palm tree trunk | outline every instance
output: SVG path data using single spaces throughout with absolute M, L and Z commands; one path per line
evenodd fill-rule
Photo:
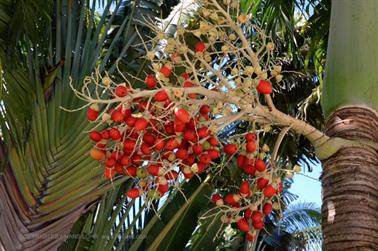
M 374 149 L 368 148 L 345 148 L 341 150 L 336 154 L 323 162 L 324 166 L 322 180 L 323 193 L 322 220 L 324 240 L 324 250 L 378 250 L 378 154 Z M 326 126 L 326 135 L 350 139 L 358 140 L 362 139 L 378 141 L 378 114 L 370 109 L 362 107 L 354 106 L 339 109 L 332 114 Z
M 378 1 L 374 0 L 333 0 L 332 5 L 329 40 L 328 44 L 326 74 L 325 84 L 323 88 L 323 111 L 329 118 L 325 129 L 326 135 L 360 141 L 378 142 L 378 90 L 377 86 L 378 78 L 378 24 L 377 20 L 378 8 Z M 323 250 L 378 250 L 378 152 L 367 146 L 365 147 L 345 147 L 329 158 L 323 161 L 322 189 L 323 188 L 322 222 L 324 242 Z

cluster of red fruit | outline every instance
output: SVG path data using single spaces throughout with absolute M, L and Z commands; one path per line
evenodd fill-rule
M 261 230 L 264 226 L 263 218 L 272 212 L 272 198 L 282 192 L 282 182 L 270 183 L 270 175 L 267 170 L 264 160 L 251 158 L 251 157 L 256 150 L 256 145 L 255 140 L 256 136 L 252 132 L 245 135 L 246 142 L 245 147 L 245 154 L 239 154 L 236 159 L 237 161 L 237 166 L 242 169 L 248 178 L 256 180 L 252 185 L 248 180 L 242 181 L 237 192 L 227 194 L 223 197 L 219 194 L 214 194 L 212 197 L 212 201 L 218 206 L 226 205 L 236 209 L 241 209 L 238 215 L 233 217 L 231 212 L 227 218 L 229 222 L 235 221 L 238 229 L 243 232 L 247 232 L 247 239 L 251 241 L 255 240 L 255 230 Z M 226 145 L 223 150 L 230 154 L 236 154 L 238 151 L 235 145 Z M 253 196 L 260 202 L 260 210 L 257 210 L 258 206 L 255 204 L 250 204 L 249 198 Z

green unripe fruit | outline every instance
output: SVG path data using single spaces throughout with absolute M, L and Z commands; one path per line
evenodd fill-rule
M 148 191 L 148 195 L 147 193 L 148 198 L 153 199 L 160 199 L 161 197 L 160 193 L 158 191 L 154 190 L 152 190 Z
M 147 173 L 145 169 L 140 168 L 140 169 L 137 170 L 137 177 L 141 179 L 143 179 L 147 177 Z
M 211 148 L 211 144 L 207 141 L 205 141 L 202 145 L 203 150 L 207 151 L 208 150 Z

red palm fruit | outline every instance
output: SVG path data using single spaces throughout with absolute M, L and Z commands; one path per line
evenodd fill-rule
M 197 165 L 197 173 L 199 174 L 203 172 L 203 171 L 209 166 L 203 163 L 199 162 Z
M 246 157 L 245 160 L 244 165 L 253 165 L 253 167 L 255 163 L 255 159 Z
M 259 230 L 264 228 L 264 223 L 261 221 L 256 221 L 258 222 L 253 222 L 253 225 L 254 229 Z
M 202 153 L 203 149 L 201 144 L 196 144 L 192 146 L 192 149 L 193 153 L 197 154 L 197 155 Z
M 200 41 L 201 42 L 197 42 L 195 46 L 195 52 L 202 53 L 206 50 L 206 46 L 205 43 Z
M 218 150 L 214 149 L 211 149 L 207 151 L 209 156 L 210 156 L 211 160 L 215 160 L 219 158 L 220 154 Z
M 263 191 L 264 196 L 268 198 L 270 198 L 276 194 L 276 189 L 271 185 L 269 185 L 265 187 Z
M 90 151 L 90 155 L 92 159 L 99 161 L 103 160 L 105 157 L 105 153 L 102 151 L 98 149 L 94 148 L 93 147 Z
M 112 139 L 116 141 L 117 139 L 118 141 L 121 137 L 121 134 L 119 130 L 116 128 L 112 128 L 111 130 L 110 128 L 109 134 Z
M 144 162 L 143 161 L 142 157 L 138 154 L 134 154 L 131 158 L 133 164 L 140 165 Z
M 105 139 L 109 139 L 110 137 L 109 130 L 105 129 L 101 132 L 101 135 L 104 140 Z
M 165 145 L 164 149 L 168 151 L 171 151 L 177 148 L 180 144 L 177 140 L 178 139 L 173 138 L 169 138 L 171 139 L 168 139 Z
M 211 137 L 207 140 L 212 146 L 217 146 L 219 143 L 220 142 L 216 139 L 217 138 L 213 136 Z
M 184 161 L 185 164 L 189 166 L 190 166 L 195 162 L 195 158 L 194 155 L 188 155 L 188 156 Z
M 140 101 L 138 105 L 138 110 L 142 112 L 144 112 L 146 110 L 148 103 L 147 101 L 143 100 L 144 101 Z
M 116 160 L 113 158 L 109 158 L 105 160 L 105 166 L 108 167 L 112 167 L 116 164 Z
M 158 183 L 160 184 L 158 184 L 157 189 L 162 195 L 166 193 L 169 189 L 168 183 L 166 182 L 163 184 Z
M 135 130 L 140 131 L 145 130 L 147 128 L 148 124 L 148 120 L 144 119 L 146 118 L 141 117 L 137 119 L 134 126 Z
M 210 132 L 208 128 L 207 127 L 203 127 L 199 129 L 198 129 L 197 133 L 200 139 L 204 138 L 208 136 L 209 136 Z
M 90 121 L 94 121 L 98 118 L 99 112 L 99 108 L 97 104 L 93 104 L 88 108 L 87 113 L 87 119 Z
M 244 216 L 244 218 L 248 219 L 251 218 L 252 214 L 252 210 L 249 208 L 248 207 L 245 211 Z
M 269 180 L 263 177 L 261 177 L 257 179 L 256 182 L 256 187 L 260 190 L 261 190 L 267 186 L 269 182 Z
M 124 116 L 122 112 L 123 111 L 115 110 L 111 113 L 111 120 L 113 120 L 115 122 L 123 122 L 124 118 Z
M 184 168 L 183 172 L 183 176 L 184 174 L 185 179 L 191 179 L 194 175 L 194 173 L 189 169 L 190 170 L 185 170 Z
M 140 147 L 141 152 L 146 155 L 150 155 L 151 153 L 151 151 L 150 146 L 143 142 Z
M 247 174 L 253 176 L 255 175 L 256 171 L 255 167 L 252 165 L 246 165 L 243 167 L 243 171 Z
M 154 165 L 152 164 L 147 167 L 147 171 L 150 175 L 155 176 L 159 176 L 163 175 L 164 171 L 162 167 L 158 165 Z
M 193 130 L 197 129 L 196 128 L 196 122 L 194 118 L 191 118 L 187 124 L 186 123 L 186 128 Z
M 184 140 L 191 142 L 195 142 L 197 139 L 195 131 L 190 129 L 186 129 L 184 132 L 183 137 Z
M 221 196 L 222 195 L 217 194 L 213 194 L 215 195 L 212 195 L 211 200 L 218 206 L 220 206 L 224 204 L 224 202 Z
M 112 158 L 118 161 L 121 161 L 122 157 L 122 155 L 117 151 L 113 151 L 110 156 Z
M 161 72 L 163 76 L 167 78 L 168 77 L 171 75 L 172 71 L 168 66 L 163 66 L 160 70 L 160 74 Z
M 126 124 L 130 127 L 134 127 L 135 124 L 137 120 L 138 119 L 132 116 L 131 116 L 129 117 L 125 120 Z
M 132 199 L 138 198 L 138 197 L 142 195 L 143 191 L 142 189 L 134 188 L 133 188 L 127 191 L 127 197 L 131 198 Z
M 253 222 L 258 222 L 263 220 L 263 214 L 259 211 L 253 211 L 250 218 L 251 218 Z
M 248 232 L 250 229 L 249 225 L 246 219 L 242 218 L 241 219 L 237 221 L 237 225 L 240 231 L 244 232 Z
M 239 168 L 243 168 L 244 166 L 244 165 L 246 158 L 244 155 L 238 155 L 237 158 L 237 165 Z
M 211 158 L 209 154 L 205 153 L 204 153 L 200 155 L 199 160 L 200 162 L 206 165 L 207 165 L 211 162 Z
M 130 167 L 126 167 L 124 170 L 124 174 L 127 176 L 136 177 L 137 171 L 137 167 L 133 166 L 128 166 Z
M 161 90 L 157 92 L 156 93 L 154 97 L 155 101 L 159 102 L 163 102 L 167 100 L 168 100 L 169 97 L 166 91 L 165 90 Z
M 130 157 L 125 155 L 124 155 L 121 160 L 121 164 L 125 166 L 127 166 L 131 164 L 132 163 Z
M 248 153 L 252 153 L 256 151 L 256 143 L 253 141 L 248 141 L 246 144 L 246 150 Z
M 266 165 L 264 161 L 260 159 L 256 159 L 255 164 L 255 168 L 258 170 L 256 171 L 263 172 L 266 170 Z
M 199 112 L 201 113 L 199 114 L 206 115 L 210 112 L 210 106 L 206 104 L 205 104 L 201 106 Z
M 164 139 L 158 138 L 156 138 L 154 142 L 154 146 L 153 144 L 154 149 L 158 151 L 163 149 L 165 145 L 165 143 Z
M 247 240 L 252 242 L 253 241 L 257 240 L 256 239 L 256 234 L 249 232 L 247 232 L 246 235 Z
M 134 140 L 126 139 L 123 144 L 123 149 L 126 150 L 133 151 L 135 147 L 136 143 L 136 141 Z
M 117 162 L 115 165 L 115 169 L 116 173 L 121 174 L 123 174 L 123 166 L 119 163 Z
M 240 197 L 238 195 L 234 194 L 229 194 L 224 197 L 224 202 L 228 204 L 233 205 L 237 204 L 237 203 L 240 199 Z
M 89 134 L 90 139 L 95 142 L 99 142 L 102 138 L 102 137 L 101 133 L 100 133 L 96 131 L 91 131 Z
M 178 176 L 178 175 L 177 171 L 173 170 L 172 170 L 168 172 L 167 172 L 164 177 L 168 180 L 176 180 Z
M 255 141 L 256 139 L 256 134 L 252 133 L 248 133 L 245 135 L 245 139 L 248 141 Z
M 272 92 L 272 87 L 271 83 L 268 83 L 270 82 L 264 80 L 260 80 L 256 88 L 259 93 L 264 94 L 271 94 Z
M 104 173 L 104 175 L 105 179 L 112 180 L 115 175 L 115 168 L 105 168 Z
M 188 156 L 188 151 L 185 149 L 179 148 L 181 149 L 178 149 L 176 153 L 176 157 L 183 160 L 187 158 Z
M 115 95 L 118 97 L 124 97 L 126 96 L 128 92 L 128 88 L 126 86 L 122 85 L 118 85 L 115 89 Z
M 223 149 L 226 154 L 231 154 L 229 155 L 235 154 L 238 150 L 238 148 L 236 144 L 226 144 Z
M 171 121 L 167 123 L 164 125 L 165 130 L 168 135 L 174 135 L 175 133 L 174 126 L 174 122 Z
M 181 121 L 175 120 L 174 123 L 174 129 L 175 133 L 180 133 L 184 132 L 185 128 L 185 123 L 184 123 Z
M 149 132 L 146 132 L 143 136 L 143 142 L 150 146 L 154 144 L 155 140 L 155 138 L 153 134 Z
M 105 150 L 106 146 L 106 143 L 103 143 L 99 142 L 98 143 L 97 142 L 95 146 L 97 149 L 104 150 Z
M 175 109 L 174 115 L 175 113 L 175 118 L 183 123 L 188 123 L 190 120 L 190 114 L 185 109 L 181 108 L 177 109 Z
M 126 123 L 126 119 L 130 117 L 132 113 L 132 110 L 130 109 L 126 109 L 123 111 L 124 115 L 124 120 Z
M 248 181 L 243 181 L 240 186 L 239 191 L 240 194 L 249 194 L 250 192 L 250 185 Z
M 186 80 L 189 79 L 189 74 L 185 72 L 181 74 L 180 77 Z
M 272 204 L 268 202 L 264 204 L 263 207 L 263 212 L 265 215 L 269 215 L 272 211 Z
M 147 88 L 152 89 L 156 87 L 158 81 L 157 80 L 155 76 L 153 75 L 147 75 L 144 81 L 147 87 Z

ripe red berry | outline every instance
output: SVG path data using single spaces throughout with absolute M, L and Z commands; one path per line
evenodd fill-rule
M 272 92 L 272 86 L 269 82 L 264 80 L 260 80 L 256 88 L 259 93 L 264 94 L 271 94 Z
M 208 165 L 211 161 L 211 157 L 208 155 L 210 154 L 204 153 L 200 155 L 199 161 L 205 165 Z
M 190 120 L 190 114 L 185 109 L 181 108 L 177 109 L 176 108 L 174 115 L 175 113 L 175 118 L 180 121 L 184 123 L 188 123 Z
M 253 222 L 259 222 L 263 220 L 263 214 L 259 211 L 253 211 L 251 215 L 251 218 Z
M 180 149 L 177 150 L 176 155 L 177 158 L 180 159 L 184 160 L 185 159 L 188 157 L 188 151 L 185 149 L 180 148 Z
M 135 147 L 136 143 L 136 141 L 135 140 L 127 139 L 126 139 L 123 144 L 123 149 L 127 151 L 133 151 Z
M 130 160 L 129 156 L 124 155 L 121 160 L 121 164 L 125 166 L 127 166 L 131 164 L 131 160 Z
M 158 176 L 162 175 L 162 173 L 163 169 L 158 165 L 151 165 L 153 164 L 149 165 L 147 168 L 147 172 L 151 175 L 154 176 Z
M 148 125 L 148 121 L 145 118 L 141 117 L 142 118 L 138 118 L 135 123 L 134 127 L 137 131 L 141 131 L 146 129 Z
M 254 229 L 259 230 L 264 228 L 264 223 L 261 221 L 256 221 L 258 222 L 253 222 L 253 225 Z
M 206 49 L 206 46 L 204 42 L 197 42 L 195 46 L 195 52 L 203 53 Z
M 219 158 L 220 154 L 218 150 L 214 149 L 211 149 L 207 151 L 209 156 L 210 156 L 211 160 L 215 160 Z
M 153 147 L 154 145 L 155 150 L 157 150 L 158 151 L 163 149 L 165 145 L 165 143 L 164 139 L 158 138 L 156 138 Z
M 160 69 L 160 73 L 162 73 L 164 77 L 168 78 L 171 74 L 172 72 L 172 71 L 168 66 L 164 66 Z
M 247 232 L 246 237 L 248 241 L 254 241 L 256 238 L 256 234 L 249 232 Z
M 224 200 L 227 204 L 234 205 L 239 201 L 240 197 L 234 194 L 229 194 L 225 196 L 224 199 Z
M 255 168 L 258 170 L 256 171 L 263 172 L 266 170 L 266 165 L 264 161 L 260 159 L 256 159 L 255 164 Z
M 197 154 L 198 155 L 202 153 L 203 149 L 201 144 L 196 144 L 192 146 L 192 149 L 193 153 Z
M 157 187 L 158 190 L 162 195 L 166 193 L 169 189 L 168 183 L 162 184 L 159 183 Z
M 87 119 L 90 121 L 95 121 L 97 118 L 99 114 L 99 110 L 97 105 L 93 105 L 89 107 L 87 111 Z
M 118 110 L 114 110 L 111 114 L 111 119 L 115 122 L 122 122 L 124 120 L 124 116 L 122 112 L 123 111 Z
M 115 95 L 118 97 L 124 97 L 126 96 L 128 92 L 128 88 L 126 86 L 122 85 L 118 85 L 115 89 Z
M 165 150 L 170 151 L 171 151 L 177 148 L 180 144 L 177 140 L 178 139 L 173 138 L 169 138 L 171 139 L 168 139 L 165 145 Z
M 147 87 L 147 88 L 152 89 L 154 89 L 156 86 L 158 81 L 157 80 L 155 76 L 153 75 L 147 75 L 144 81 Z
M 96 148 L 92 148 L 90 151 L 90 155 L 92 159 L 99 161 L 103 160 L 105 157 L 105 153 L 102 151 Z
M 104 173 L 104 175 L 105 179 L 112 180 L 115 175 L 115 168 L 105 168 Z
M 221 200 L 223 201 L 222 197 L 220 196 L 222 195 L 217 194 L 213 194 L 211 198 L 211 200 L 215 203 L 216 203 Z
M 261 177 L 257 179 L 256 183 L 256 187 L 260 190 L 261 190 L 265 187 L 266 187 L 269 182 L 269 180 L 263 177 Z
M 174 123 L 174 132 L 176 133 L 180 133 L 184 132 L 185 128 L 185 123 L 181 122 L 183 121 L 175 120 Z
M 121 137 L 121 134 L 119 130 L 116 128 L 112 128 L 111 130 L 110 128 L 109 134 L 112 139 L 116 141 L 117 139 L 118 141 Z
M 109 158 L 105 160 L 105 166 L 108 167 L 112 167 L 116 164 L 116 160 L 113 158 Z
M 168 180 L 177 180 L 175 179 L 179 176 L 178 175 L 177 171 L 173 170 L 169 171 L 168 173 L 166 173 L 164 177 Z
M 246 151 L 250 153 L 252 153 L 256 151 L 256 145 L 254 141 L 248 141 L 246 144 Z
M 181 77 L 186 80 L 189 79 L 189 74 L 185 72 L 181 74 L 180 77 Z
M 226 144 L 223 149 L 226 154 L 231 154 L 229 155 L 235 154 L 238 150 L 238 148 L 236 144 Z
M 96 131 L 91 131 L 89 134 L 90 139 L 95 142 L 99 142 L 102 138 L 102 137 L 101 133 L 100 133 Z
M 256 171 L 255 167 L 253 165 L 247 164 L 248 165 L 244 165 L 243 170 L 246 174 L 253 176 L 255 175 Z
M 151 150 L 149 145 L 143 142 L 140 147 L 141 152 L 146 155 L 150 155 L 151 154 Z
M 128 189 L 127 196 L 128 197 L 132 199 L 134 199 L 140 196 L 143 192 L 141 189 L 135 188 L 133 188 L 129 190 Z
M 250 185 L 248 181 L 243 181 L 240 186 L 239 191 L 240 194 L 249 194 L 250 192 Z
M 256 139 L 256 134 L 252 133 L 248 133 L 245 135 L 245 139 L 248 141 L 255 141 Z
M 276 191 L 276 189 L 271 185 L 269 185 L 265 187 L 263 191 L 264 196 L 268 198 L 270 198 L 275 195 Z
M 208 141 L 212 146 L 217 146 L 219 143 L 217 139 L 213 136 L 209 138 Z
M 209 136 L 210 132 L 208 128 L 207 127 L 203 127 L 199 129 L 198 129 L 197 133 L 200 139 L 204 138 L 208 136 Z
M 183 137 L 183 139 L 189 142 L 195 142 L 197 138 L 195 132 L 195 131 L 188 129 L 187 128 L 184 132 Z
M 265 215 L 269 215 L 272 211 L 272 204 L 268 202 L 264 204 L 263 207 L 263 211 Z
M 237 225 L 240 231 L 244 232 L 248 232 L 250 228 L 248 223 L 246 219 L 245 218 L 241 218 L 241 219 L 237 221 Z
M 168 100 L 169 97 L 166 91 L 165 90 L 161 90 L 157 92 L 156 92 L 154 97 L 155 101 L 159 102 L 163 102 L 167 100 Z
M 130 127 L 134 127 L 135 123 L 137 119 L 138 118 L 136 118 L 132 116 L 129 117 L 125 120 L 126 124 Z
M 137 167 L 133 166 L 128 166 L 130 167 L 126 167 L 123 172 L 126 176 L 136 177 L 137 169 Z
M 245 164 L 246 157 L 243 155 L 238 155 L 237 158 L 237 165 L 239 168 L 243 168 Z
M 202 115 L 207 115 L 210 111 L 210 106 L 205 104 L 206 105 L 202 105 L 199 111 Z

